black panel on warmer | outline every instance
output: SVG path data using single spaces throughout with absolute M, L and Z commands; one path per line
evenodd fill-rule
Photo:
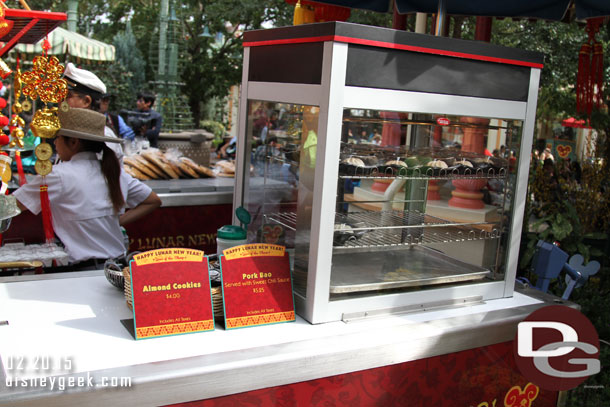
M 250 48 L 250 52 L 248 81 L 287 83 L 321 84 L 323 52 L 323 43 L 305 43 L 301 44 L 293 44 L 253 47 Z
M 500 46 L 479 41 L 472 41 L 415 33 L 399 30 L 342 22 L 328 22 L 250 31 L 244 33 L 244 43 L 252 43 L 272 41 L 289 41 L 298 42 L 303 39 L 312 39 L 327 40 L 335 36 L 347 38 L 347 42 L 363 40 L 368 41 L 379 42 L 379 46 L 385 48 L 383 44 L 391 45 L 391 44 L 410 46 L 428 49 L 432 54 L 435 50 L 461 53 L 467 55 L 518 61 L 537 64 L 542 64 L 544 59 L 542 54 L 535 52 Z
M 357 45 L 349 45 L 346 86 L 354 86 L 447 94 L 518 101 L 527 101 L 531 68 L 490 62 L 397 50 L 393 50 Z

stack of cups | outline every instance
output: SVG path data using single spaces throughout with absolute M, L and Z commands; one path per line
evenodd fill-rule
M 236 246 L 242 245 L 247 243 L 247 233 L 245 229 L 239 226 L 231 225 L 225 225 L 217 230 L 217 254 L 221 255 L 225 249 Z

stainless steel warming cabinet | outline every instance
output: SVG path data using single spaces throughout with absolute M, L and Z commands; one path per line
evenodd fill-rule
M 312 323 L 346 320 L 397 312 L 466 305 L 513 295 L 535 118 L 538 85 L 543 60 L 540 54 L 481 43 L 345 23 L 333 22 L 247 32 L 244 36 L 244 59 L 241 98 L 236 187 L 233 205 L 246 207 L 252 215 L 248 240 L 284 244 L 290 253 L 297 313 Z M 281 184 L 282 194 L 273 193 Z

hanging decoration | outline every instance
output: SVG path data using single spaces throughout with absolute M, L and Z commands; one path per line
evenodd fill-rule
M 317 4 L 314 6 L 315 12 L 315 22 L 340 21 L 345 21 L 350 17 L 351 12 L 350 8 L 337 6 L 326 4 Z
M 5 79 L 13 72 L 8 65 L 0 57 L 0 78 Z M 0 128 L 2 128 L 7 125 L 8 125 L 9 121 L 5 116 L 0 113 Z M 6 107 L 7 103 L 6 99 L 0 97 L 0 111 Z M 3 85 L 0 81 L 0 89 L 2 89 Z M 5 143 L 0 145 L 7 144 Z
M 23 141 L 25 134 L 23 130 L 25 126 L 25 122 L 20 115 L 23 110 L 22 105 L 20 102 L 22 83 L 21 79 L 20 62 L 19 56 L 17 57 L 13 83 L 13 96 L 12 115 L 9 124 L 9 131 L 12 138 L 8 146 L 15 149 L 15 159 L 17 166 L 19 181 L 19 186 L 23 185 L 27 182 L 21 158 L 21 153 L 20 149 L 24 149 L 24 143 Z
M 603 48 L 601 43 L 595 39 L 604 18 L 592 18 L 587 20 L 586 30 L 588 35 L 588 39 L 581 47 L 579 54 L 579 59 L 576 90 L 576 110 L 580 113 L 586 113 L 589 117 L 594 109 L 600 109 L 603 104 L 603 82 L 604 78 L 603 59 Z
M 5 17 L 5 8 L 1 6 L 0 7 L 0 38 L 4 37 L 4 36 L 10 32 L 13 27 L 14 23 L 15 22 L 11 20 L 7 20 Z
M 286 0 L 286 3 L 295 5 L 293 25 L 298 25 L 318 22 L 339 21 L 346 21 L 349 17 L 351 13 L 351 8 L 321 3 L 305 0 Z
M 311 23 L 315 22 L 315 13 L 313 7 L 310 6 L 307 1 L 298 0 L 295 5 L 295 10 L 293 20 L 293 25 L 299 25 L 304 24 Z
M 44 233 L 47 242 L 53 242 L 54 236 L 48 191 L 48 187 L 44 180 L 47 175 L 52 171 L 52 165 L 49 160 L 52 154 L 52 148 L 46 141 L 54 136 L 60 128 L 60 124 L 57 114 L 57 107 L 50 108 L 46 105 L 41 109 L 37 110 L 31 122 L 30 127 L 35 136 L 40 137 L 41 143 L 36 147 L 34 152 L 37 159 L 34 167 L 37 174 L 43 176 L 43 181 L 40 187 L 40 194 Z M 43 43 L 43 54 L 34 58 L 32 70 L 21 74 L 22 88 L 23 94 L 33 100 L 39 99 L 46 104 L 51 103 L 57 104 L 63 101 L 67 94 L 67 82 L 61 78 L 64 68 L 56 57 L 48 57 L 47 52 L 50 46 L 47 38 Z
M 0 151 L 0 194 L 8 194 L 8 183 L 12 176 L 10 165 L 12 160 L 5 151 Z M 13 72 L 4 61 L 0 57 L 0 76 L 3 80 Z M 9 137 L 0 130 L 0 145 L 2 148 L 8 144 L 9 144 Z M 7 117 L 0 113 L 0 129 L 4 128 L 9 123 L 9 119 Z M 7 103 L 6 99 L 0 97 L 0 111 L 6 107 Z M 4 15 L 3 10 L 0 14 L 0 31 L 2 27 L 1 23 Z M 0 89 L 2 89 L 3 85 L 0 81 Z
M 10 121 L 9 126 L 10 134 L 12 138 L 9 147 L 14 147 L 23 148 L 23 138 L 24 136 L 23 127 L 25 127 L 25 121 L 19 116 L 22 111 L 22 107 L 20 102 L 21 92 L 21 74 L 19 66 L 19 59 L 17 59 L 17 65 L 13 82 L 14 98 L 14 102 L 11 109 L 13 114 Z
M 0 129 L 5 127 L 5 126 L 9 124 L 9 119 L 1 113 L 0 114 Z M 0 111 L 6 107 L 7 103 L 6 99 L 1 97 L 0 98 Z M 2 89 L 3 85 L 0 81 L 0 89 Z
M 56 57 L 47 58 L 46 54 L 34 58 L 32 71 L 26 72 L 21 75 L 21 79 L 23 83 L 23 94 L 34 100 L 38 97 L 42 102 L 49 103 L 59 103 L 64 100 L 67 94 L 67 84 L 65 80 L 61 78 L 64 68 Z M 56 107 L 50 108 L 46 106 L 38 110 L 32 119 L 31 128 L 35 136 L 40 137 L 43 141 L 54 137 L 60 126 Z M 49 169 L 48 165 L 43 167 Z

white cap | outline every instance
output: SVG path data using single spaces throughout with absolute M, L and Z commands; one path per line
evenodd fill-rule
M 87 70 L 78 68 L 71 62 L 66 65 L 64 72 L 64 77 L 68 84 L 68 89 L 74 90 L 85 93 L 91 94 L 98 96 L 105 94 L 107 89 L 105 84 L 93 73 Z

